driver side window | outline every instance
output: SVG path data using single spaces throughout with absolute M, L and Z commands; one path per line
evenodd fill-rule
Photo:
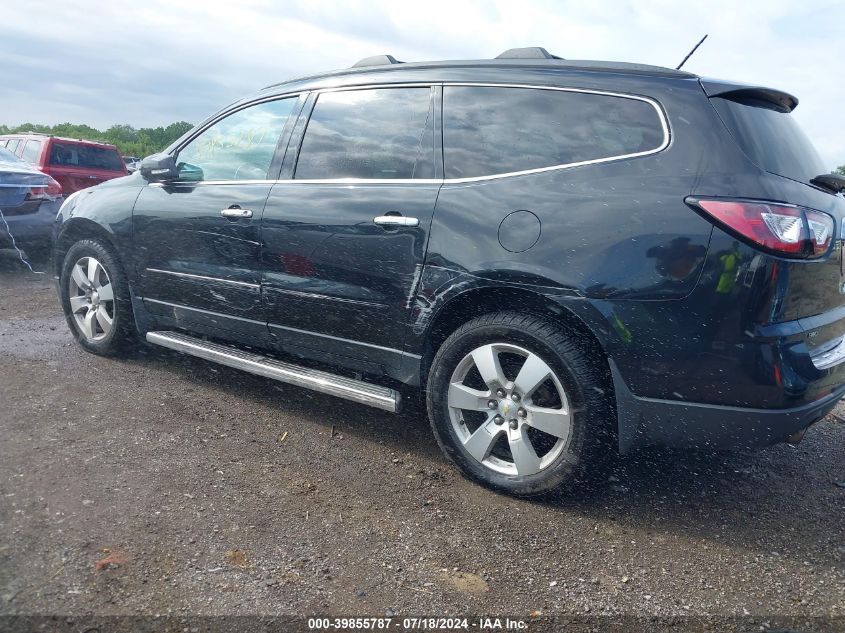
M 297 100 L 297 96 L 284 99 L 262 103 L 239 110 L 212 125 L 179 151 L 176 160 L 180 176 L 187 180 L 262 180 L 268 178 L 268 173 L 280 136 Z

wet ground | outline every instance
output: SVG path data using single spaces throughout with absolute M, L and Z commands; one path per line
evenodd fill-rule
M 49 279 L 28 273 L 11 258 L 0 256 L 0 613 L 115 614 L 514 614 L 745 615 L 845 616 L 845 426 L 834 414 L 812 428 L 797 449 L 783 445 L 755 453 L 720 454 L 645 452 L 623 459 L 605 486 L 555 503 L 516 500 L 487 491 L 461 478 L 441 456 L 421 410 L 397 416 L 144 346 L 124 359 L 105 359 L 86 353 L 70 338 Z

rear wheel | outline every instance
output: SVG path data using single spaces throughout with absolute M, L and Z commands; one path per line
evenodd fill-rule
M 60 282 L 62 305 L 69 326 L 79 342 L 86 350 L 103 355 L 111 355 L 121 351 L 132 338 L 134 328 L 127 280 L 119 263 L 106 246 L 95 240 L 81 240 L 70 247 L 64 260 Z
M 444 342 L 433 361 L 427 397 L 429 417 L 437 439 L 447 456 L 469 477 L 491 487 L 517 495 L 532 496 L 571 486 L 585 475 L 598 470 L 612 448 L 613 408 L 608 399 L 605 375 L 598 360 L 591 357 L 583 337 L 563 329 L 541 317 L 511 313 L 497 313 L 483 316 L 462 326 Z

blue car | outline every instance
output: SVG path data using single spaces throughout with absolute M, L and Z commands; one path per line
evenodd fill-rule
M 0 248 L 9 248 L 15 245 L 29 247 L 49 246 L 52 227 L 63 199 L 61 185 L 51 177 L 25 162 L 6 149 L 0 147 L 0 229 Z

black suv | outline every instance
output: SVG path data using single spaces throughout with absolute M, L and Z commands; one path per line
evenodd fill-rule
M 55 264 L 61 300 L 70 328 L 86 350 L 111 355 L 135 338 L 278 380 L 396 412 L 403 396 L 423 392 L 434 433 L 445 452 L 467 476 L 516 495 L 539 494 L 571 483 L 596 468 L 610 452 L 650 445 L 760 446 L 799 438 L 805 429 L 828 412 L 845 392 L 845 293 L 840 235 L 845 206 L 838 177 L 829 175 L 790 114 L 798 100 L 778 90 L 707 80 L 686 72 L 635 64 L 561 60 L 538 48 L 510 50 L 494 60 L 401 64 L 389 56 L 367 58 L 353 68 L 273 85 L 216 113 L 160 154 L 144 159 L 137 173 L 73 194 L 63 206 L 56 223 Z

